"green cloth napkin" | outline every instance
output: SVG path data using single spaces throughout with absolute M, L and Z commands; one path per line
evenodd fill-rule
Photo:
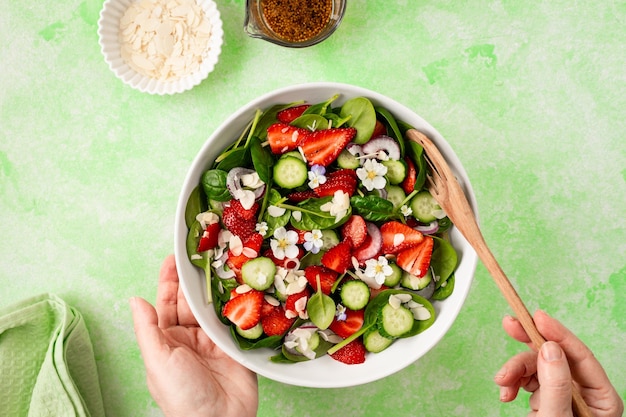
M 44 294 L 23 301 L 0 310 L 0 415 L 13 417 L 28 416 L 82 416 L 101 417 L 105 416 L 93 349 L 85 323 L 80 313 L 55 295 Z

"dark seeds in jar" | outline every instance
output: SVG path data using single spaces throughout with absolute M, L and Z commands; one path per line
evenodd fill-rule
M 313 38 L 323 31 L 330 19 L 332 8 L 332 0 L 263 0 L 261 4 L 262 6 L 262 12 L 267 24 L 276 35 L 285 40 L 291 42 L 303 42 Z

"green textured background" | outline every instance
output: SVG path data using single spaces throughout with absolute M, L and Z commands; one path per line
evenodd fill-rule
M 310 81 L 346 82 L 379 91 L 415 110 L 443 134 L 463 162 L 475 189 L 485 238 L 531 310 L 541 307 L 556 316 L 586 341 L 606 368 L 622 397 L 626 397 L 626 215 L 626 1 L 597 2 L 482 0 L 471 2 L 398 0 L 388 1 L 350 0 L 342 25 L 328 41 L 308 49 L 290 50 L 246 37 L 243 30 L 244 1 L 217 1 L 226 30 L 223 51 L 215 71 L 201 85 L 183 94 L 162 97 L 139 93 L 117 80 L 102 58 L 96 31 L 102 0 L 66 0 L 31 2 L 0 0 L 0 306 L 46 291 L 57 293 L 84 314 L 93 340 L 108 417 L 161 415 L 146 389 L 142 362 L 135 342 L 127 299 L 136 294 L 153 301 L 160 261 L 173 250 L 173 225 L 177 196 L 190 163 L 209 134 L 238 107 L 275 88 Z M 383 380 L 352 388 L 325 390 L 293 387 L 260 378 L 260 416 L 415 416 L 525 416 L 527 395 L 512 404 L 501 404 L 492 376 L 505 360 L 523 348 L 506 337 L 500 326 L 501 317 L 510 312 L 483 266 L 479 265 L 467 302 L 447 336 L 424 357 L 406 369 Z

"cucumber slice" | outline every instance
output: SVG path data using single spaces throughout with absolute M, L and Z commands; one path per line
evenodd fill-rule
M 401 286 L 411 290 L 420 290 L 426 287 L 430 282 L 432 278 L 432 274 L 430 268 L 427 273 L 421 278 L 411 274 L 409 272 L 403 271 L 401 280 L 400 284 Z
M 388 303 L 381 309 L 380 315 L 379 327 L 378 329 L 382 337 L 397 338 L 412 330 L 414 319 L 413 313 L 408 309 L 402 306 L 395 308 Z
M 262 256 L 255 258 L 248 261 L 242 266 L 241 271 L 243 281 L 252 288 L 261 291 L 267 290 L 273 284 L 276 271 L 276 267 L 273 261 L 269 258 Z
M 359 310 L 364 308 L 370 300 L 370 290 L 368 286 L 365 282 L 358 280 L 351 280 L 353 281 L 348 281 L 343 284 L 340 293 L 341 301 L 344 306 L 352 310 Z
M 364 334 L 363 339 L 364 345 L 367 351 L 374 353 L 378 353 L 390 346 L 394 339 L 383 337 L 377 329 L 372 329 L 374 330 L 369 331 Z
M 441 208 L 429 191 L 421 191 L 413 197 L 410 203 L 410 207 L 415 218 L 421 222 L 425 223 L 429 223 L 437 219 L 434 213 L 441 210 Z
M 252 340 L 257 339 L 262 336 L 263 332 L 263 328 L 261 324 L 262 323 L 256 323 L 258 324 L 249 329 L 245 330 L 242 329 L 238 326 L 236 326 L 236 332 L 241 336 L 247 339 Z
M 389 263 L 389 265 L 392 269 L 392 271 L 393 271 L 391 275 L 385 277 L 384 285 L 388 287 L 393 287 L 399 284 L 401 280 L 403 273 L 402 269 L 396 264 L 394 263 Z
M 337 159 L 337 163 L 341 168 L 352 169 L 356 169 L 360 167 L 360 163 L 359 159 L 357 159 L 355 155 L 353 155 L 345 149 L 342 150 Z
M 398 184 L 402 182 L 406 176 L 407 172 L 407 168 L 405 162 L 401 160 L 397 160 L 389 159 L 391 160 L 382 161 L 382 164 L 387 167 L 387 172 L 386 176 L 390 184 Z
M 303 160 L 289 156 L 290 157 L 281 158 L 275 163 L 273 170 L 273 175 L 275 183 L 280 187 L 290 189 L 298 187 L 304 184 L 307 179 L 307 165 Z
M 321 231 L 322 233 L 322 240 L 323 244 L 321 248 L 322 251 L 326 251 L 335 246 L 339 243 L 339 239 L 337 234 L 335 230 L 331 229 L 326 229 Z
M 304 160 L 302 155 L 299 151 L 295 150 L 297 151 L 290 151 L 285 153 L 280 156 L 280 158 L 293 157 L 302 160 L 304 163 Z
M 394 185 L 387 185 L 385 188 L 387 192 L 387 200 L 393 203 L 394 209 L 397 210 L 400 208 L 400 204 L 405 200 L 406 196 L 405 192 L 400 186 Z

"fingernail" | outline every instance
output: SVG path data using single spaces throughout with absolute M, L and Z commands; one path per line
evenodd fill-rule
M 508 400 L 508 391 L 507 387 L 500 387 L 500 401 L 505 402 Z
M 547 362 L 551 362 L 559 360 L 562 358 L 562 351 L 560 347 L 554 342 L 547 341 L 543 344 L 541 348 L 541 352 L 543 357 Z

